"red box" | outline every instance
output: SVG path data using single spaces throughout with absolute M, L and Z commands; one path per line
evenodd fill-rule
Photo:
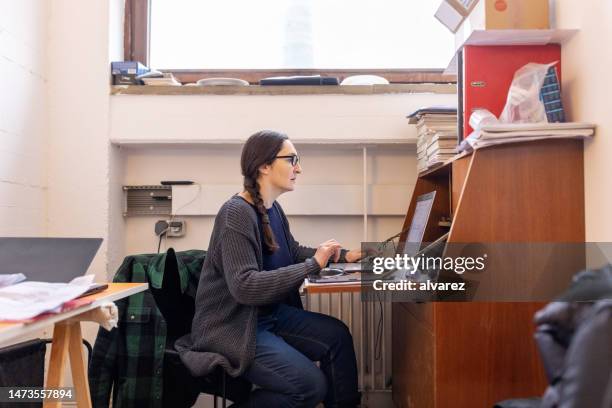
M 462 66 L 462 71 L 459 76 L 459 104 L 463 113 L 463 138 L 467 137 L 472 131 L 468 121 L 474 109 L 484 108 L 492 112 L 495 116 L 499 117 L 505 105 L 509 88 L 515 72 L 524 65 L 530 62 L 546 64 L 558 61 L 557 70 L 561 84 L 561 47 L 557 43 L 547 45 L 495 46 L 481 46 L 467 45 L 463 47 Z

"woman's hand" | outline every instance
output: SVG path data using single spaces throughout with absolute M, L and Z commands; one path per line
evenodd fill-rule
M 348 263 L 351 263 L 356 262 L 362 259 L 364 255 L 362 251 L 359 249 L 351 249 L 353 250 L 349 250 L 345 255 L 345 258 Z
M 333 256 L 334 262 L 338 261 L 340 256 L 341 246 L 335 239 L 331 239 L 319 245 L 314 255 L 315 259 L 321 268 L 324 268 L 327 264 L 330 258 Z

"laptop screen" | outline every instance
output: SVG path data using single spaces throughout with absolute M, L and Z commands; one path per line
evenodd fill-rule
M 435 191 L 419 196 L 416 201 L 416 206 L 406 240 L 405 242 L 403 254 L 410 256 L 416 255 L 420 249 L 426 227 L 428 222 L 435 197 L 436 192 Z
M 10 274 L 23 273 L 27 280 L 34 281 L 66 283 L 77 277 L 85 274 L 103 240 L 99 238 L 22 238 L 0 237 L 0 274 Z

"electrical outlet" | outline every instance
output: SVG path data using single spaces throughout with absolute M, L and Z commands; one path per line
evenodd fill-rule
M 169 227 L 167 232 L 167 236 L 170 237 L 181 237 L 185 235 L 186 222 L 183 220 L 179 220 L 175 219 L 171 221 L 169 219 L 168 221 Z

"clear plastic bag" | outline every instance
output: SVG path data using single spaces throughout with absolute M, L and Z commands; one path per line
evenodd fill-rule
M 543 102 L 540 99 L 540 91 L 544 82 L 545 77 L 549 68 L 558 62 L 554 62 L 549 64 L 528 63 L 515 72 L 513 80 L 508 93 L 506 104 L 499 118 L 501 123 L 546 123 L 548 122 Z

